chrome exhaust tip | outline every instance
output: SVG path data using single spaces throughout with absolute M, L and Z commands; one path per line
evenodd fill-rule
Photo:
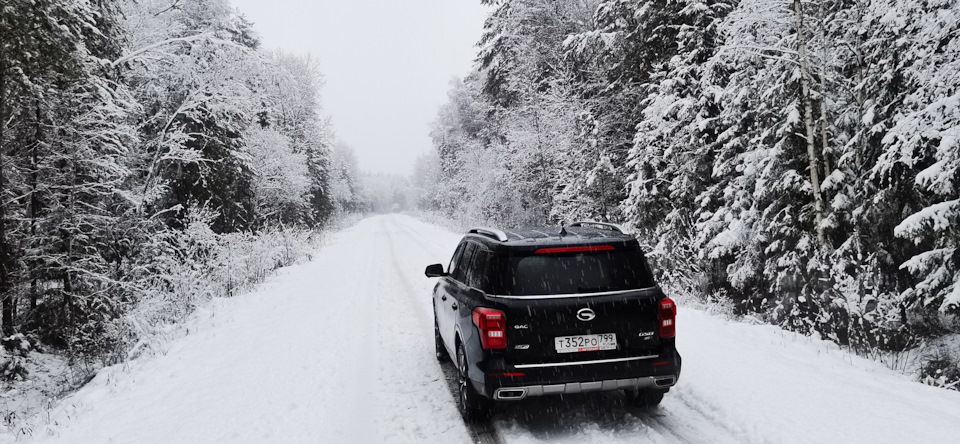
M 520 400 L 526 397 L 528 391 L 524 388 L 507 388 L 505 389 L 498 389 L 495 395 L 495 399 L 500 400 Z
M 655 381 L 655 385 L 658 387 L 669 387 L 675 384 L 676 378 L 671 376 L 672 377 L 668 377 L 658 378 Z

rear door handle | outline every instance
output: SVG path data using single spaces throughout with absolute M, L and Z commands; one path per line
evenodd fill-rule
M 458 309 L 458 305 L 455 301 L 451 306 L 453 310 L 457 310 Z

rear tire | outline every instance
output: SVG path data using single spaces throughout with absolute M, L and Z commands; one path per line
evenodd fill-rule
M 434 321 L 435 345 L 436 360 L 442 363 L 449 361 L 450 357 L 448 352 L 445 348 L 442 338 L 440 334 L 437 322 L 436 315 Z
M 490 410 L 490 401 L 477 393 L 469 382 L 468 369 L 468 362 L 462 345 L 458 344 L 457 349 L 458 389 L 458 408 L 463 418 L 467 422 L 477 422 L 485 420 L 489 418 Z
M 643 409 L 648 409 L 656 407 L 660 404 L 666 392 L 662 390 L 643 389 L 639 390 L 624 390 L 630 405 Z

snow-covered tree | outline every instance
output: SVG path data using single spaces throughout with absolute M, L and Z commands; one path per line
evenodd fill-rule
M 880 182 L 881 191 L 898 194 L 898 188 L 909 186 L 915 190 L 912 195 L 899 195 L 903 219 L 893 230 L 894 234 L 915 244 L 920 250 L 899 266 L 917 277 L 917 282 L 902 292 L 903 301 L 910 306 L 928 307 L 953 316 L 960 315 L 960 228 L 960 95 L 960 22 L 960 6 L 955 2 L 938 2 L 930 4 L 916 4 L 899 0 L 872 6 L 867 19 L 877 22 L 875 38 L 895 34 L 902 58 L 898 59 L 903 77 L 902 102 L 880 141 L 881 152 L 871 172 Z
M 300 239 L 297 228 L 321 226 L 333 212 L 328 188 L 331 132 L 322 115 L 318 94 L 322 81 L 315 63 L 303 58 L 261 52 L 251 25 L 224 0 L 30 1 L 13 0 L 0 6 L 0 291 L 3 329 L 34 332 L 51 345 L 67 348 L 76 357 L 112 362 L 123 357 L 131 341 L 146 329 L 132 313 L 158 307 L 176 306 L 175 314 L 189 312 L 199 295 L 234 293 L 209 290 L 225 280 L 241 279 L 232 264 L 244 261 L 230 251 L 284 247 L 286 252 L 259 255 L 245 281 L 261 279 L 264 271 L 289 262 L 296 256 L 286 239 L 273 246 L 259 246 L 261 238 Z
M 360 174 L 355 153 L 349 145 L 343 142 L 338 142 L 334 147 L 331 158 L 330 181 L 330 194 L 337 211 L 351 213 L 360 211 L 364 205 L 366 199 L 360 181 Z
M 753 313 L 792 329 L 816 333 L 859 350 L 904 348 L 930 332 L 955 329 L 960 287 L 958 152 L 957 2 L 790 0 L 575 1 L 495 0 L 479 45 L 479 66 L 464 82 L 453 85 L 448 103 L 440 111 L 432 134 L 439 157 L 438 206 L 448 213 L 505 224 L 542 221 L 541 208 L 549 208 L 548 222 L 578 218 L 615 219 L 635 229 L 656 260 L 663 284 L 709 298 L 732 299 L 739 311 Z M 548 186 L 550 199 L 537 193 Z
M 255 124 L 244 132 L 243 151 L 247 155 L 252 166 L 253 180 L 252 187 L 255 213 L 261 221 L 258 225 L 272 223 L 296 223 L 301 215 L 305 213 L 310 187 L 310 181 L 306 155 L 294 151 L 289 137 L 273 129 L 264 129 Z

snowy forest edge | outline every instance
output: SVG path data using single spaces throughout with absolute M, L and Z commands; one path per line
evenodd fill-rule
M 915 2 L 907 0 L 854 1 L 742 0 L 621 1 L 617 0 L 485 0 L 490 8 L 473 73 L 451 83 L 448 102 L 438 113 L 432 132 L 436 154 L 419 159 L 415 177 L 419 207 L 449 217 L 457 227 L 466 219 L 498 226 L 553 224 L 589 219 L 618 222 L 632 229 L 646 247 L 664 287 L 746 317 L 826 339 L 904 370 L 905 365 L 925 383 L 960 390 L 960 248 L 960 2 Z
M 46 402 L 87 381 L 99 368 L 153 352 L 168 332 L 211 298 L 233 296 L 251 288 L 277 269 L 310 257 L 326 233 L 349 220 L 362 204 L 351 149 L 338 143 L 323 113 L 319 92 L 324 80 L 314 59 L 261 50 L 251 24 L 225 1 L 15 1 L 4 3 L 0 17 L 0 262 L 3 340 L 0 356 L 0 376 L 12 395 L 3 399 L 5 421 L 9 427 Z

